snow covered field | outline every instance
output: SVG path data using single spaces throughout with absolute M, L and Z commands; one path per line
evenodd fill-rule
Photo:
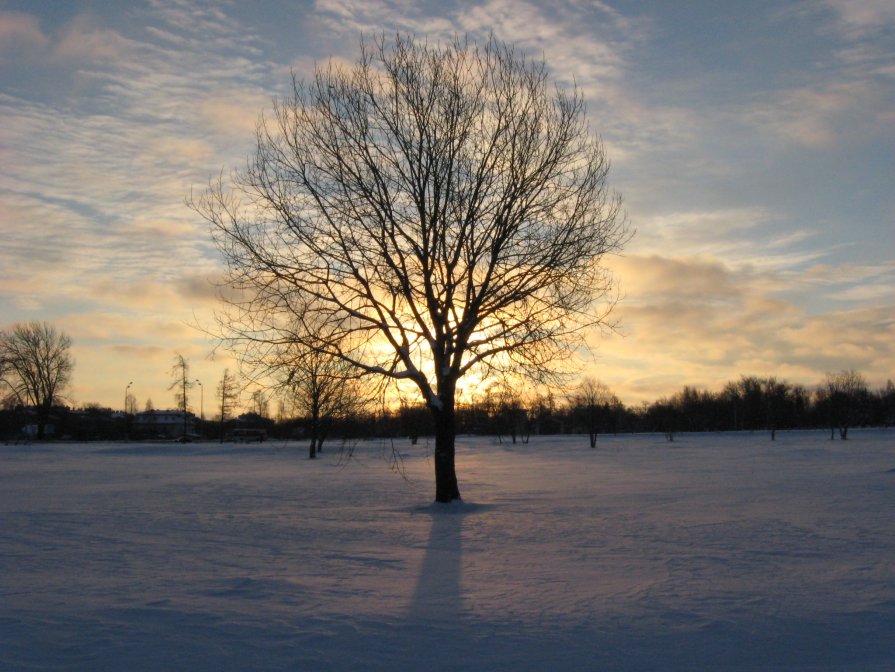
M 656 435 L 601 437 L 597 450 L 588 449 L 586 437 L 533 438 L 529 445 L 498 445 L 491 437 L 458 440 L 458 468 L 464 504 L 434 507 L 431 459 L 424 445 L 397 444 L 405 453 L 406 481 L 379 458 L 384 444 L 361 443 L 347 466 L 335 466 L 335 445 L 316 463 L 305 459 L 306 445 L 56 444 L 0 447 L 0 670 L 16 670 L 788 670 L 894 670 L 895 664 L 895 431 L 854 431 L 847 442 L 831 441 L 825 432 L 781 433 L 773 444 L 766 434 L 680 435 L 672 445 Z

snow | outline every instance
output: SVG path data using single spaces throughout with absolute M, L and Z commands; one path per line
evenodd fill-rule
M 672 444 L 657 435 L 602 437 L 592 451 L 586 436 L 533 438 L 529 444 L 498 444 L 491 438 L 458 438 L 458 472 L 464 502 L 433 505 L 431 446 L 395 443 L 404 453 L 405 479 L 389 467 L 389 442 L 360 442 L 349 462 L 338 461 L 335 445 L 317 461 L 306 460 L 306 445 L 59 444 L 0 446 L 0 669 L 5 670 L 732 670 L 893 670 L 895 662 L 895 431 L 866 429 L 847 441 L 830 441 L 826 432 L 755 434 L 678 435 Z

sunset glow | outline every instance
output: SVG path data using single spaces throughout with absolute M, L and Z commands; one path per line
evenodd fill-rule
M 405 3 L 398 0 L 236 3 L 189 0 L 136 0 L 107 7 L 88 2 L 13 2 L 0 7 L 0 328 L 31 319 L 51 322 L 72 337 L 75 366 L 69 403 L 122 407 L 127 385 L 141 408 L 150 397 L 156 409 L 173 406 L 169 372 L 175 351 L 185 356 L 208 396 L 232 361 L 204 332 L 212 328 L 222 262 L 205 224 L 185 201 L 223 171 L 243 165 L 254 144 L 255 120 L 291 87 L 290 71 L 307 78 L 317 61 L 354 59 L 359 36 L 405 31 L 436 42 L 463 33 L 479 40 L 492 33 L 534 57 L 543 55 L 556 82 L 580 87 L 588 102 L 588 118 L 611 158 L 610 185 L 623 195 L 628 219 L 637 233 L 622 256 L 606 259 L 622 291 L 614 315 L 618 328 L 591 334 L 581 372 L 604 381 L 626 404 L 656 399 L 689 384 L 714 389 L 743 374 L 774 376 L 812 387 L 829 371 L 858 369 L 874 389 L 895 376 L 895 59 L 892 3 L 856 0 L 740 6 L 639 2 L 539 3 L 510 0 Z M 463 394 L 477 393 L 466 380 Z

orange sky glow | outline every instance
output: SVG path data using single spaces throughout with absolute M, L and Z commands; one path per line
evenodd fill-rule
M 132 1 L 101 10 L 94 2 L 47 3 L 5 2 L 0 14 L 0 327 L 27 320 L 49 320 L 73 337 L 76 365 L 68 402 L 122 407 L 126 390 L 159 408 L 174 406 L 170 371 L 176 351 L 186 358 L 203 387 L 194 392 L 192 408 L 212 414 L 214 390 L 225 369 L 238 367 L 202 330 L 212 329 L 221 262 L 205 224 L 184 202 L 213 176 L 242 164 L 252 149 L 255 120 L 290 86 L 290 70 L 303 77 L 325 58 L 354 60 L 359 35 L 407 31 L 439 41 L 461 33 L 480 40 L 490 32 L 535 56 L 542 55 L 559 84 L 577 83 L 587 97 L 589 122 L 604 140 L 612 165 L 609 184 L 623 195 L 628 219 L 638 233 L 621 256 L 606 259 L 621 288 L 616 330 L 588 334 L 589 349 L 575 369 L 605 382 L 627 404 L 651 401 L 688 385 L 716 389 L 743 374 L 770 375 L 813 388 L 827 372 L 855 368 L 876 388 L 895 376 L 895 55 L 891 40 L 895 19 L 890 3 L 842 0 L 753 8 L 640 2 L 540 3 L 511 0 L 403 3 L 398 0 L 237 3 L 230 5 L 189 0 Z

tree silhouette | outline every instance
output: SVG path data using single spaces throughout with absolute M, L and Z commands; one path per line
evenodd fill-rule
M 189 392 L 195 385 L 194 381 L 190 379 L 189 364 L 187 360 L 179 353 L 175 353 L 174 362 L 170 371 L 173 381 L 168 389 L 175 392 L 175 400 L 178 408 L 182 414 L 183 419 L 182 438 L 186 440 L 188 432 Z
M 239 402 L 239 390 L 236 377 L 225 368 L 222 378 L 217 387 L 217 398 L 220 403 L 220 442 L 224 443 L 226 421 L 232 416 L 232 414 Z
M 353 68 L 331 63 L 318 67 L 311 82 L 293 81 L 293 95 L 275 103 L 273 114 L 258 123 L 256 149 L 244 169 L 217 180 L 191 204 L 208 222 L 229 270 L 229 309 L 221 316 L 225 340 L 237 349 L 296 342 L 348 363 L 360 373 L 414 384 L 434 417 L 436 501 L 445 502 L 460 498 L 455 467 L 455 400 L 458 380 L 472 372 L 483 378 L 495 372 L 546 379 L 581 341 L 584 328 L 607 323 L 615 283 L 601 263 L 604 255 L 618 251 L 630 237 L 619 197 L 607 189 L 608 162 L 601 141 L 589 132 L 582 93 L 550 86 L 545 63 L 529 60 L 493 38 L 482 46 L 458 39 L 442 46 L 400 36 L 363 43 Z
M 573 408 L 583 415 L 584 423 L 587 429 L 591 449 L 596 447 L 598 434 L 607 414 L 615 413 L 620 402 L 605 383 L 586 376 L 578 386 L 571 397 L 570 402 Z
M 849 428 L 861 422 L 869 404 L 869 388 L 866 381 L 862 375 L 851 368 L 837 373 L 827 373 L 824 381 L 818 390 L 818 404 L 827 418 L 831 431 L 831 438 L 833 438 L 834 429 L 838 427 L 841 440 L 846 440 Z
M 361 409 L 363 405 L 363 398 L 355 384 L 356 371 L 349 363 L 319 350 L 297 343 L 291 343 L 275 361 L 275 370 L 281 378 L 279 386 L 294 409 L 306 417 L 310 435 L 309 458 L 313 459 L 320 453 L 335 419 L 346 416 Z
M 18 404 L 34 407 L 37 421 L 37 438 L 43 438 L 51 409 L 54 403 L 58 403 L 63 392 L 70 382 L 74 364 L 70 352 L 71 338 L 48 323 L 32 321 L 13 325 L 9 330 L 0 331 L 0 384 Z

